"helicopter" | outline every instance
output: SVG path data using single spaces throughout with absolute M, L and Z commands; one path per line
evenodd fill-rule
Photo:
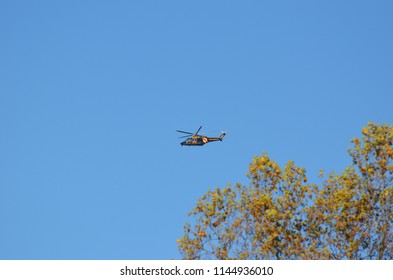
M 186 132 L 187 131 L 175 130 L 180 133 L 187 134 L 187 135 L 179 137 L 180 138 L 184 138 L 188 137 L 186 140 L 180 143 L 181 146 L 185 145 L 186 146 L 202 146 L 210 142 L 218 141 L 222 141 L 226 134 L 226 132 L 222 132 L 221 136 L 215 137 L 209 137 L 197 134 L 201 130 L 202 126 L 200 126 L 198 130 L 194 133 Z

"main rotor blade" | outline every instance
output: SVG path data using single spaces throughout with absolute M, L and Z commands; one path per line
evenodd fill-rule
M 183 131 L 179 130 L 175 130 L 178 132 L 192 135 L 193 133 Z
M 181 138 L 185 138 L 190 137 L 190 135 L 186 135 L 186 136 L 177 137 L 180 139 Z
M 195 134 L 196 136 L 200 130 L 201 130 L 202 126 L 200 126 L 200 127 Z

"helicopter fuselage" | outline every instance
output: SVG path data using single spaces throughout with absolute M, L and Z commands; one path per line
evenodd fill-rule
M 222 141 L 223 136 L 217 137 L 209 137 L 198 135 L 197 136 L 193 136 L 180 143 L 180 145 L 191 146 L 202 146 L 210 142 L 218 141 Z

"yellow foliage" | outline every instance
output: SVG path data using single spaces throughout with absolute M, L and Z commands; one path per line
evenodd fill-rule
M 223 189 L 218 188 L 205 194 L 198 202 L 197 207 L 189 213 L 195 219 L 193 226 L 186 224 L 183 237 L 177 240 L 180 251 L 185 259 L 215 258 L 220 259 L 393 259 L 393 146 L 393 126 L 370 123 L 362 129 L 362 136 L 351 140 L 353 146 L 348 150 L 354 164 L 343 170 L 341 174 L 333 173 L 325 174 L 322 169 L 319 174 L 322 181 L 321 185 L 309 184 L 305 169 L 290 161 L 282 168 L 265 153 L 261 156 L 253 158 L 247 175 L 250 183 L 245 185 L 238 183 L 233 187 L 229 185 Z

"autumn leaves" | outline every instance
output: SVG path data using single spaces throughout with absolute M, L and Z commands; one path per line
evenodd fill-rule
M 250 180 L 248 185 L 238 184 L 207 192 L 198 202 L 196 208 L 188 214 L 195 219 L 190 224 L 186 224 L 183 237 L 178 240 L 179 249 L 185 259 L 393 259 L 393 149 L 392 145 L 393 135 L 393 126 L 370 123 L 362 131 L 362 137 L 352 139 L 353 146 L 348 151 L 354 163 L 340 174 L 332 173 L 323 177 L 323 183 L 319 185 L 308 183 L 305 169 L 290 161 L 282 168 L 265 154 L 254 158 L 249 167 L 248 176 Z

